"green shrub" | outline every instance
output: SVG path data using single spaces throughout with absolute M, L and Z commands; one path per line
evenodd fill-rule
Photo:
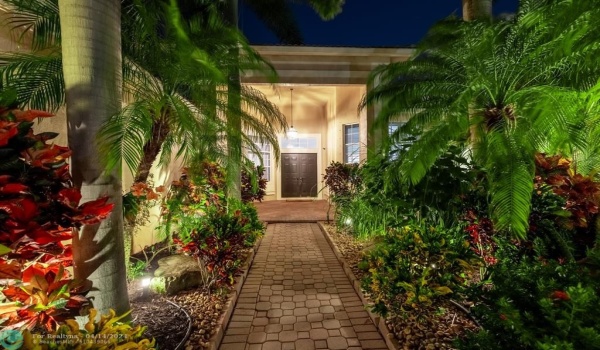
M 415 185 L 405 185 L 398 177 L 398 160 L 381 154 L 374 155 L 361 167 L 351 172 L 339 170 L 342 166 L 331 164 L 331 174 L 343 173 L 330 178 L 345 180 L 333 183 L 330 188 L 339 188 L 338 192 L 342 194 L 334 197 L 336 206 L 338 228 L 349 227 L 354 234 L 360 237 L 382 235 L 390 228 L 403 226 L 415 220 L 430 218 L 436 220 L 440 218 L 449 225 L 457 223 L 467 201 L 479 201 L 486 196 L 481 194 L 481 171 L 473 166 L 467 159 L 462 148 L 453 146 L 437 160 L 432 169 L 421 182 Z M 400 148 L 396 150 L 397 157 L 402 157 L 404 150 Z M 352 179 L 353 186 L 348 186 L 348 179 Z
M 368 253 L 361 266 L 369 271 L 363 281 L 362 286 L 370 294 L 374 304 L 374 311 L 385 315 L 390 307 L 396 308 L 395 302 L 400 301 L 404 309 L 418 309 L 420 304 L 430 304 L 438 297 L 451 294 L 462 288 L 466 281 L 466 273 L 473 269 L 474 255 L 469 248 L 464 231 L 460 228 L 447 229 L 442 225 L 433 226 L 412 224 L 398 229 L 392 229 L 374 249 Z
M 468 293 L 471 299 L 477 301 L 474 313 L 484 326 L 484 331 L 471 335 L 459 344 L 461 349 L 542 349 L 600 349 L 600 314 L 594 311 L 600 303 L 600 282 L 588 265 L 533 256 L 527 252 L 528 248 L 518 247 L 508 241 L 501 244 L 497 254 L 499 262 L 493 267 L 488 283 L 484 286 L 477 286 Z
M 179 181 L 175 183 L 167 198 L 165 209 L 168 218 L 165 226 L 173 240 L 181 251 L 196 257 L 199 263 L 206 271 L 206 287 L 232 285 L 242 262 L 244 249 L 253 245 L 256 240 L 264 231 L 264 226 L 258 218 L 256 210 L 252 204 L 226 198 L 224 189 L 225 183 L 223 170 L 216 163 L 204 162 L 198 168 L 195 173 L 185 172 Z M 171 233 L 171 227 L 177 227 L 177 232 Z
M 230 205 L 226 207 L 213 206 L 206 208 L 204 215 L 195 217 L 193 221 L 196 225 L 184 238 L 174 240 L 181 250 L 196 257 L 204 268 L 214 275 L 214 280 L 209 283 L 217 286 L 233 284 L 235 275 L 239 271 L 244 248 L 252 245 L 258 236 L 262 234 L 264 227 L 258 219 L 255 209 L 250 205 L 230 200 Z

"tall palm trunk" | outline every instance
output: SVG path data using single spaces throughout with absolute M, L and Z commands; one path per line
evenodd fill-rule
M 96 137 L 98 131 L 106 119 L 121 109 L 121 61 L 120 0 L 96 0 L 92 1 L 70 0 L 59 0 L 62 41 L 63 68 L 66 91 L 68 131 L 69 146 L 74 150 L 71 166 L 73 179 L 76 186 L 81 187 L 83 201 L 90 200 L 107 195 L 115 206 L 110 217 L 99 225 L 84 225 L 74 237 L 73 242 L 75 278 L 92 280 L 94 290 L 90 294 L 93 299 L 94 306 L 104 313 L 111 307 L 121 314 L 129 309 L 126 283 L 123 240 L 122 205 L 121 190 L 121 175 L 116 173 L 103 174 L 104 170 L 99 159 Z
M 463 20 L 467 22 L 475 20 L 492 20 L 492 0 L 462 0 L 463 14 Z M 479 150 L 476 146 L 481 135 L 476 125 L 472 125 L 470 129 L 470 140 L 474 155 L 477 156 Z M 469 116 L 474 117 L 475 112 L 472 106 L 469 110 Z
M 492 0 L 462 0 L 463 14 L 463 19 L 466 21 L 471 21 L 477 19 L 481 19 L 486 20 L 491 19 L 492 13 Z
M 241 170 L 242 148 L 242 129 L 240 113 L 240 107 L 241 100 L 240 96 L 241 90 L 240 74 L 236 66 L 240 50 L 234 49 L 231 53 L 233 57 L 234 66 L 229 74 L 228 85 L 228 96 L 227 131 L 227 139 L 228 157 L 226 173 L 227 179 L 227 194 L 229 198 L 241 199 Z M 238 28 L 238 0 L 229 0 L 226 9 L 226 20 L 234 27 Z

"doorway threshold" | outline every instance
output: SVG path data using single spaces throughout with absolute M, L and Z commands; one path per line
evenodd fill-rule
M 285 199 L 286 202 L 313 202 L 319 199 L 315 198 L 292 198 L 290 199 Z

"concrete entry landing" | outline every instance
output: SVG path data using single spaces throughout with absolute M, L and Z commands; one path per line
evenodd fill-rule
M 310 223 L 281 223 L 269 225 L 241 292 L 221 345 L 220 350 L 258 350 L 369 349 L 387 349 L 386 344 L 371 319 L 318 226 Z
M 266 201 L 259 203 L 254 203 L 259 215 L 259 219 L 268 223 L 297 222 L 314 222 L 327 220 L 327 212 L 329 205 L 326 200 L 277 200 L 275 201 Z M 331 220 L 333 217 L 333 207 L 330 213 Z

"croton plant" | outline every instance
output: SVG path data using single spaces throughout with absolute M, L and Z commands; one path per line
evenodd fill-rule
M 65 319 L 80 314 L 90 301 L 84 296 L 89 288 L 84 282 L 74 280 L 67 268 L 72 265 L 72 250 L 68 242 L 72 237 L 73 229 L 84 225 L 98 223 L 108 216 L 114 205 L 107 203 L 107 196 L 81 205 L 81 192 L 73 186 L 67 161 L 71 153 L 70 149 L 49 143 L 58 134 L 46 132 L 35 134 L 32 129 L 34 119 L 52 117 L 49 113 L 33 110 L 25 111 L 9 107 L 0 107 L 0 320 L 0 327 L 5 328 L 33 329 L 43 327 L 50 331 L 54 329 Z

